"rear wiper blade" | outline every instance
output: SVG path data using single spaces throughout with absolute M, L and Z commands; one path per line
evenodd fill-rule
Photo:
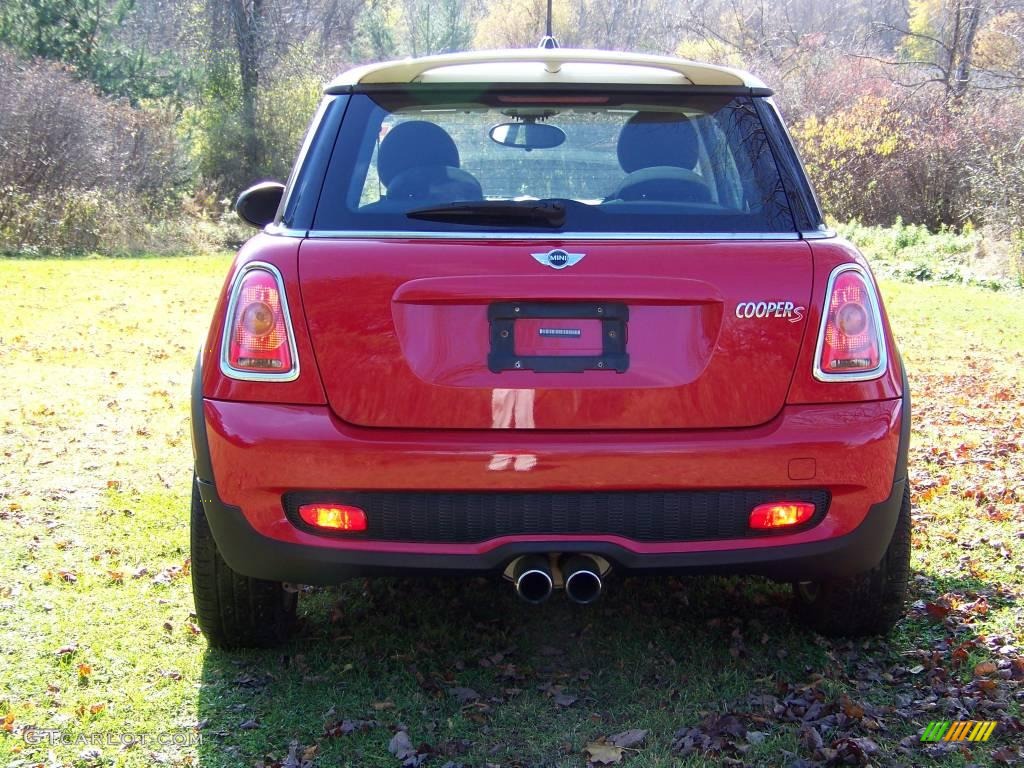
M 562 202 L 547 200 L 530 200 L 528 201 L 486 201 L 458 202 L 409 210 L 406 214 L 408 218 L 482 225 L 505 226 L 540 225 L 559 228 L 565 223 L 566 207 Z

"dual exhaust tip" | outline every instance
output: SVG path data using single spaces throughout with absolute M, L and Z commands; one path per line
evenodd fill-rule
M 567 597 L 572 601 L 579 604 L 588 604 L 597 600 L 603 589 L 600 566 L 594 558 L 587 555 L 568 555 L 558 565 Z M 549 598 L 554 588 L 554 580 L 548 556 L 539 554 L 521 557 L 516 563 L 513 572 L 513 582 L 517 595 L 526 602 L 533 604 L 540 604 Z

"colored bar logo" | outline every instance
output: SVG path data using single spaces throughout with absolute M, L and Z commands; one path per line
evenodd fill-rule
M 997 725 L 997 721 L 933 721 L 928 724 L 921 736 L 921 742 L 958 741 L 964 741 L 983 742 L 988 740 Z

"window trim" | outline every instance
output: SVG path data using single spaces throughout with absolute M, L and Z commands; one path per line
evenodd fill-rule
M 798 230 L 809 233 L 819 231 L 828 233 L 817 197 L 785 123 L 782 119 L 777 107 L 771 98 L 758 98 L 753 100 L 775 157 L 778 167 Z

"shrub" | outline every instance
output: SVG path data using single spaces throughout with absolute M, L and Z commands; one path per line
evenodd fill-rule
M 125 102 L 102 97 L 89 85 L 78 80 L 57 65 L 38 61 L 19 61 L 11 52 L 0 49 L 0 162 L 0 248 L 3 252 L 68 253 L 88 252 L 125 253 L 159 246 L 162 250 L 175 245 L 153 242 L 152 220 L 180 217 L 180 189 L 185 178 L 173 126 L 173 114 L 166 108 L 133 109 Z
M 267 177 L 284 181 L 288 175 L 311 119 L 323 95 L 324 84 L 335 74 L 325 66 L 316 64 L 318 59 L 314 46 L 308 43 L 292 50 L 275 70 L 260 95 L 257 107 L 257 121 L 264 159 L 264 171 Z
M 971 91 L 956 101 L 938 84 L 911 90 L 896 83 L 898 75 L 878 64 L 838 57 L 823 61 L 822 68 L 803 80 L 787 85 L 787 103 L 792 119 L 792 133 L 827 213 L 840 220 L 856 218 L 867 224 L 888 225 L 899 215 L 905 221 L 924 225 L 934 232 L 944 226 L 963 227 L 972 221 L 1000 229 L 1000 237 L 1024 226 L 1024 152 L 1019 127 L 1024 120 L 1024 99 L 1010 92 Z
M 24 62 L 0 48 L 0 124 L 0 182 L 38 197 L 63 189 L 102 189 L 136 193 L 158 202 L 183 181 L 173 129 L 173 116 L 161 109 L 146 111 L 133 109 L 124 102 L 100 97 L 90 85 L 77 80 L 57 65 L 40 61 Z
M 261 83 L 257 96 L 256 123 L 258 153 L 256 177 L 244 172 L 245 135 L 241 115 L 241 93 L 238 72 L 229 67 L 217 65 L 211 69 L 204 91 L 198 103 L 185 109 L 178 126 L 178 139 L 187 149 L 190 164 L 203 185 L 210 186 L 231 197 L 258 180 L 272 178 L 282 181 L 286 179 L 308 125 L 323 94 L 324 83 L 334 74 L 323 64 L 316 64 L 320 59 L 312 42 L 294 48 Z
M 0 255 L 37 256 L 96 254 L 121 256 L 143 253 L 169 254 L 207 252 L 236 246 L 251 235 L 252 230 L 241 223 L 232 211 L 213 217 L 186 213 L 181 207 L 166 207 L 157 215 L 137 197 L 98 190 L 62 190 L 49 196 L 37 197 L 10 187 L 0 188 Z
M 794 139 L 800 144 L 807 169 L 817 187 L 818 193 L 827 212 L 841 218 L 858 218 L 870 223 L 890 222 L 901 209 L 889 176 L 900 151 L 906 152 L 909 140 L 909 122 L 906 117 L 893 110 L 891 98 L 866 94 L 861 96 L 850 106 L 820 119 L 813 114 L 796 125 L 793 130 Z

